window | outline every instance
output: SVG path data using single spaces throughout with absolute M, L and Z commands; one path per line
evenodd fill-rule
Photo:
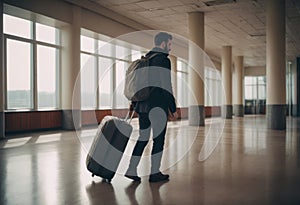
M 116 64 L 116 84 L 114 95 L 116 96 L 114 96 L 116 100 L 115 101 L 115 108 L 127 108 L 129 104 L 127 99 L 126 98 L 123 93 L 125 80 L 125 75 L 127 67 L 129 66 L 128 63 L 127 63 L 123 61 L 117 61 Z
M 96 52 L 95 51 L 95 44 L 94 39 L 89 37 L 83 36 L 81 34 L 81 50 L 84 51 L 92 53 Z
M 180 59 L 178 59 L 177 62 L 177 101 L 178 107 L 188 107 L 188 96 L 189 92 L 187 92 L 188 90 L 188 78 L 187 67 L 187 63 L 184 61 Z
M 29 20 L 24 19 L 10 15 L 4 14 L 4 42 L 6 50 L 5 55 L 6 81 L 6 110 L 17 109 L 51 109 L 60 107 L 58 98 L 59 94 L 59 77 L 58 72 L 60 61 L 59 31 L 57 28 L 45 25 Z
M 32 44 L 25 42 L 15 40 L 7 39 L 6 43 L 7 49 L 6 56 L 7 60 L 6 64 L 8 69 L 6 70 L 7 74 L 7 109 L 21 109 L 28 108 L 33 109 L 33 101 L 32 78 L 32 73 L 31 75 L 32 67 L 31 58 Z
M 4 25 L 3 28 L 5 34 L 7 34 L 21 37 L 29 39 L 33 38 L 32 37 L 32 22 L 28 20 L 5 14 L 3 16 Z
M 100 109 L 123 108 L 128 108 L 129 103 L 123 93 L 125 78 L 125 74 L 131 60 L 135 58 L 140 58 L 142 52 L 130 49 L 125 42 L 116 42 L 118 43 L 122 43 L 122 45 L 102 40 L 92 38 L 81 35 L 81 61 L 85 61 L 85 64 L 81 64 L 82 74 L 81 80 L 82 106 L 83 109 Z M 107 37 L 103 37 L 103 39 L 108 39 Z
M 96 89 L 97 85 L 96 84 L 97 80 L 96 67 L 96 59 L 94 56 L 86 54 L 81 54 L 81 105 L 83 109 L 92 108 L 96 108 L 96 101 L 97 93 Z
M 99 103 L 100 103 L 99 107 L 100 109 L 104 109 L 111 108 L 112 102 L 112 94 L 111 96 L 112 90 L 112 83 L 113 71 L 112 73 L 113 60 L 109 58 L 101 57 L 99 57 L 99 78 L 98 82 L 99 96 Z
M 244 79 L 245 99 L 245 114 L 265 114 L 266 94 L 266 77 L 264 76 L 255 77 L 247 76 Z
M 56 44 L 58 43 L 57 38 L 57 29 L 53 27 L 37 23 L 36 24 L 36 40 L 38 41 L 45 42 L 51 44 Z
M 56 48 L 39 45 L 37 45 L 37 79 L 38 101 L 38 107 L 41 108 L 53 108 L 57 107 L 57 98 L 56 93 L 58 92 L 57 89 L 56 81 L 57 71 L 56 67 L 57 67 L 56 57 L 57 53 L 58 52 Z
M 222 92 L 221 81 L 220 72 L 217 70 L 212 68 L 206 67 L 205 68 L 205 106 L 220 106 L 222 103 Z

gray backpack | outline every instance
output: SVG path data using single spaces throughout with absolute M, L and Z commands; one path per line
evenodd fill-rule
M 148 99 L 150 95 L 151 91 L 151 86 L 149 80 L 149 66 L 150 59 L 151 59 L 159 54 L 160 53 L 155 53 L 151 55 L 146 57 L 147 56 L 142 56 L 141 58 L 136 60 L 131 63 L 126 72 L 125 80 L 124 93 L 124 94 L 128 100 L 133 102 L 144 101 Z

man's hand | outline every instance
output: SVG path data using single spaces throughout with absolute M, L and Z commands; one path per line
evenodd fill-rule
M 178 113 L 176 112 L 173 113 L 169 112 L 169 114 L 168 118 L 170 121 L 174 121 L 177 120 L 178 116 Z

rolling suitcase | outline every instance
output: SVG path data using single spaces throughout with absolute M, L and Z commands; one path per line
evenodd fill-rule
M 134 112 L 133 111 L 130 118 L 128 122 L 129 115 L 129 111 L 125 119 L 121 119 L 117 117 L 111 116 L 105 116 L 98 127 L 97 133 L 94 139 L 86 159 L 86 165 L 88 170 L 94 175 L 101 177 L 109 182 L 114 176 L 122 157 L 130 136 L 133 128 L 130 124 Z

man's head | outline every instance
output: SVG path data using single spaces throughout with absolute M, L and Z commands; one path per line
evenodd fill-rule
M 172 35 L 169 34 L 165 32 L 161 32 L 157 34 L 154 39 L 155 46 L 161 48 L 167 53 L 169 53 L 170 50 L 171 52 L 171 45 L 172 39 Z

